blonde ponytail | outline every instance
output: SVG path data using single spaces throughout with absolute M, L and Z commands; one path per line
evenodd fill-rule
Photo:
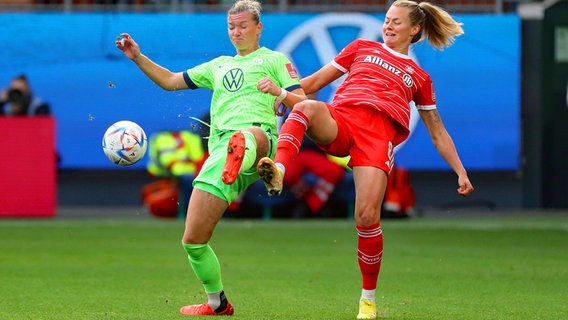
M 450 46 L 454 43 L 455 37 L 463 34 L 462 24 L 454 20 L 453 17 L 442 8 L 427 2 L 418 3 L 410 0 L 397 0 L 392 4 L 393 6 L 409 8 L 410 10 L 409 17 L 411 21 L 412 25 L 420 25 L 420 32 L 413 37 L 411 44 L 425 39 L 435 48 L 442 50 Z

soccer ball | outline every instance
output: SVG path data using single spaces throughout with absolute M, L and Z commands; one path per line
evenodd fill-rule
M 107 158 L 117 165 L 126 166 L 132 165 L 142 159 L 146 152 L 147 148 L 147 137 L 143 129 L 137 124 L 131 121 L 122 120 L 112 124 L 106 131 L 103 136 L 102 143 L 103 151 Z

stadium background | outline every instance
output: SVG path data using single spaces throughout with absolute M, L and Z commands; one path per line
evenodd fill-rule
M 57 124 L 57 146 L 62 158 L 58 176 L 58 205 L 127 205 L 139 203 L 137 188 L 149 180 L 144 169 L 145 161 L 131 168 L 114 168 L 100 150 L 100 136 L 112 122 L 124 119 L 136 121 L 150 134 L 158 130 L 187 128 L 192 120 L 188 117 L 201 117 L 208 105 L 209 93 L 204 91 L 165 92 L 157 88 L 114 48 L 114 39 L 121 32 L 130 32 L 151 58 L 173 70 L 181 70 L 221 54 L 232 55 L 234 50 L 226 37 L 224 5 L 191 5 L 177 1 L 163 3 L 135 1 L 131 4 L 89 1 L 40 1 L 2 0 L 0 4 L 0 39 L 4 45 L 0 53 L 0 83 L 7 84 L 12 76 L 23 72 L 29 76 L 35 94 L 50 102 Z M 562 139 L 567 133 L 563 125 L 568 117 L 566 99 L 567 68 L 565 31 L 568 27 L 567 1 L 536 2 L 496 1 L 464 1 L 441 1 L 464 25 L 466 34 L 445 52 L 435 51 L 425 44 L 417 45 L 414 52 L 419 63 L 432 74 L 438 95 L 439 109 L 477 189 L 473 198 L 463 201 L 454 194 L 455 178 L 433 148 L 423 127 L 419 122 L 410 139 L 397 153 L 398 163 L 411 170 L 412 182 L 417 194 L 417 206 L 456 206 L 564 208 L 568 206 L 567 192 L 562 183 L 568 168 L 564 160 L 568 149 Z M 364 12 L 364 18 L 376 21 L 378 33 L 385 6 L 381 1 L 352 1 L 344 5 L 338 1 L 292 4 L 276 1 L 265 1 L 264 28 L 261 44 L 270 48 L 277 48 L 303 25 L 324 19 L 330 8 L 346 17 L 354 11 Z M 327 61 L 309 41 L 300 41 L 291 56 L 302 75 L 309 74 Z M 358 27 L 334 26 L 327 30 L 337 51 L 358 34 Z M 324 92 L 323 101 L 329 97 L 330 92 Z

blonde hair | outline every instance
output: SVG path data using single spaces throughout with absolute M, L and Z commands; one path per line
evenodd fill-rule
M 422 40 L 426 39 L 432 46 L 441 50 L 450 46 L 454 43 L 455 37 L 464 34 L 462 27 L 463 24 L 455 21 L 451 15 L 442 8 L 427 2 L 418 3 L 411 0 L 398 0 L 392 3 L 392 6 L 410 8 L 409 17 L 412 25 L 420 25 L 420 31 L 413 38 L 411 43 L 415 43 Z
M 244 12 L 249 12 L 253 15 L 253 20 L 258 24 L 260 21 L 261 8 L 261 4 L 254 0 L 237 0 L 231 7 L 228 11 L 228 15 L 238 14 Z

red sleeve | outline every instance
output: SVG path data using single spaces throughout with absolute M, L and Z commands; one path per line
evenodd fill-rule
M 349 44 L 335 57 L 334 62 L 341 67 L 345 69 L 344 72 L 348 71 L 356 56 L 357 52 L 359 48 L 359 44 L 360 40 L 356 39 Z
M 426 107 L 426 109 L 430 108 L 435 107 L 436 103 L 435 93 L 433 84 L 431 79 L 428 75 L 423 84 L 419 87 L 413 99 L 417 107 L 420 109 L 420 107 Z

